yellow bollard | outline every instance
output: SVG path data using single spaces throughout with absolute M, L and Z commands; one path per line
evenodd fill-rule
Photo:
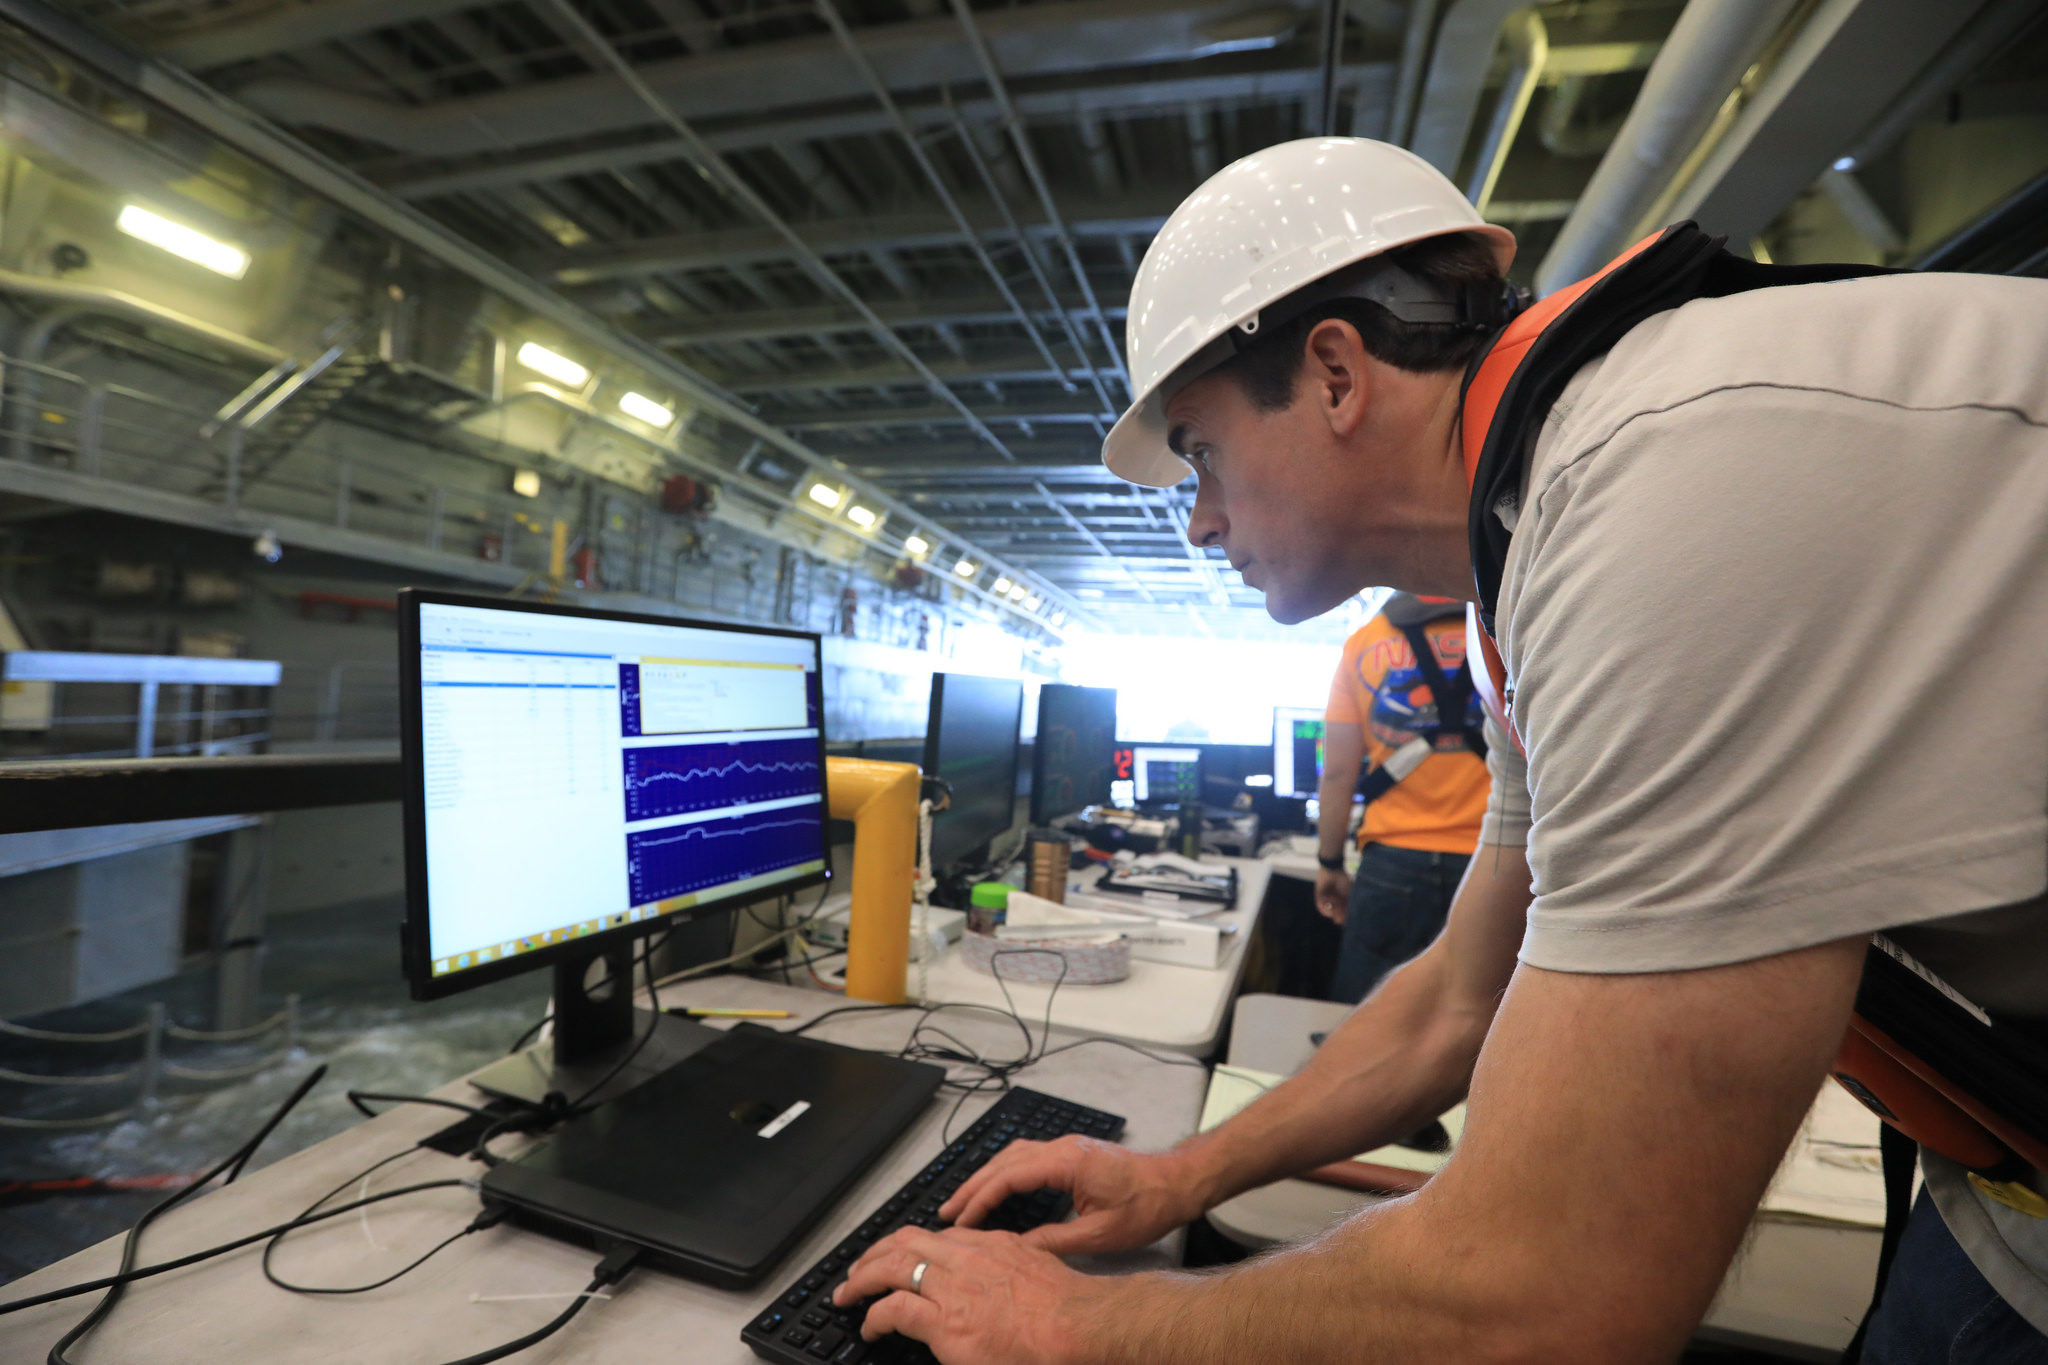
M 887 1005 L 905 1002 L 911 905 L 915 870 L 920 771 L 916 765 L 843 757 L 826 758 L 830 815 L 855 823 L 846 996 Z

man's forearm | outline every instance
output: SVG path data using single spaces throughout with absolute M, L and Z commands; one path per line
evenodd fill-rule
M 1207 1208 L 1250 1188 L 1343 1159 L 1413 1132 L 1461 1099 L 1485 1031 L 1485 1020 L 1463 1019 L 1443 1007 L 1441 957 L 1435 948 L 1393 974 L 1322 1046 L 1305 1070 L 1262 1096 L 1232 1121 L 1188 1140 L 1175 1151 Z
M 1201 1192 L 1205 1208 L 1252 1187 L 1357 1154 L 1412 1133 L 1462 1098 L 1501 993 L 1512 973 L 1530 893 L 1527 866 L 1520 849 L 1480 851 L 1459 887 L 1445 932 L 1423 954 L 1391 975 L 1321 1046 L 1303 1071 L 1261 1097 L 1230 1121 L 1175 1148 L 1190 1188 Z
M 1317 825 L 1319 855 L 1326 859 L 1338 858 L 1344 851 L 1348 836 L 1351 810 L 1350 791 L 1352 785 L 1333 772 L 1325 772 L 1318 784 L 1318 799 L 1319 809 Z

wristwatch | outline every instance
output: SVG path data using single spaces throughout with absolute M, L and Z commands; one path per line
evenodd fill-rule
M 1319 866 L 1325 870 L 1337 872 L 1345 871 L 1345 857 L 1341 854 L 1329 857 L 1318 855 L 1316 860 Z

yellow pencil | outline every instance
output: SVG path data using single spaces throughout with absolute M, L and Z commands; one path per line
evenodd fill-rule
M 778 1009 L 704 1008 L 688 1008 L 677 1012 L 693 1018 L 746 1018 L 750 1019 L 765 1018 L 785 1019 L 793 1017 L 791 1011 Z

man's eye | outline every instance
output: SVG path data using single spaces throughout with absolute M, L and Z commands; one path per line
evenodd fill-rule
M 1203 472 L 1212 472 L 1213 464 L 1210 451 L 1205 448 L 1198 448 L 1191 452 L 1188 458 L 1192 465 Z

